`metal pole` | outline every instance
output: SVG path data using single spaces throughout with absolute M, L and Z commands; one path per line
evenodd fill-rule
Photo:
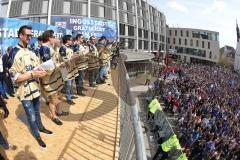
M 88 18 L 92 17 L 91 16 L 91 0 L 88 0 Z
M 139 47 L 138 44 L 139 38 L 138 37 L 138 33 L 139 35 L 138 30 L 138 14 L 137 9 L 138 5 L 137 7 L 137 1 L 136 3 L 137 0 L 134 1 L 135 5 L 135 9 L 136 21 L 136 50 L 137 52 Z
M 52 4 L 52 0 L 49 0 L 48 9 L 48 19 L 47 24 L 50 25 L 51 21 L 51 16 Z
M 120 23 L 119 14 L 119 0 L 114 1 L 116 2 L 116 7 L 117 11 L 116 9 L 117 15 L 116 14 L 117 18 L 117 22 L 118 34 L 117 40 L 119 43 L 120 39 L 120 25 L 119 21 Z
M 9 0 L 8 6 L 7 13 L 6 17 L 9 18 L 11 6 L 12 0 Z

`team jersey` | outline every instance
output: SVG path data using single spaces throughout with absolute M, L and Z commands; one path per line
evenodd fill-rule
M 88 70 L 98 69 L 99 67 L 99 53 L 95 45 L 90 45 L 89 48 L 90 52 L 89 53 L 88 68 Z
M 36 67 L 40 64 L 39 58 L 37 57 L 35 53 L 31 52 L 28 48 L 24 48 L 20 45 L 16 46 L 14 50 L 15 50 L 14 55 L 12 60 L 13 62 L 11 67 L 10 70 L 9 70 L 12 77 L 14 83 L 20 75 L 25 73 L 30 72 Z M 31 79 L 29 80 L 15 84 L 17 85 L 17 89 L 16 94 L 20 101 L 27 100 L 31 100 L 40 96 L 40 94 L 39 83 L 37 79 Z
M 64 82 L 62 77 L 61 72 L 59 67 L 57 67 L 58 61 L 56 58 L 57 53 L 50 47 L 48 45 L 44 44 L 43 44 L 40 49 L 39 51 L 40 57 L 42 62 L 44 62 L 51 59 L 54 61 L 56 68 L 52 70 L 46 70 L 48 74 L 48 75 L 42 78 L 41 79 L 41 85 L 45 94 L 49 96 L 50 95 L 57 93 L 58 91 L 62 89 Z
M 75 44 L 74 43 L 73 48 L 74 53 L 78 54 L 80 56 L 79 60 L 75 61 L 75 63 L 78 67 L 78 70 L 84 70 L 88 68 L 88 56 L 89 50 L 88 46 L 84 46 L 80 44 Z
M 71 47 L 67 47 L 64 45 L 62 45 L 59 50 L 59 52 L 62 58 L 66 63 L 67 61 L 68 67 L 68 74 L 66 78 L 65 77 L 65 81 L 75 79 L 76 76 L 78 76 L 78 66 L 75 65 L 75 63 L 76 62 L 72 63 L 71 59 L 74 54 L 73 51 Z

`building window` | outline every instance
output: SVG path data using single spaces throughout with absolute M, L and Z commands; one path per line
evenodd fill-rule
M 100 6 L 99 5 L 98 14 L 99 16 L 98 17 L 104 18 L 104 7 Z
M 209 59 L 212 59 L 212 52 L 210 52 L 209 55 Z
M 138 45 L 138 49 L 142 49 L 142 40 L 139 40 Z
M 142 29 L 138 29 L 138 36 L 141 37 L 142 37 Z
M 172 32 L 173 31 L 169 30 L 169 35 L 172 36 Z
M 193 46 L 193 40 L 191 38 L 190 42 L 190 46 Z
M 187 39 L 185 39 L 185 44 L 187 47 Z
M 181 29 L 181 36 L 183 36 L 183 31 Z
M 125 35 L 125 24 L 121 24 L 120 22 L 120 35 Z
M 181 45 L 181 38 L 179 38 L 179 45 Z
M 113 2 L 111 3 L 114 8 L 116 5 L 116 0 L 110 0 Z
M 208 49 L 210 49 L 210 42 L 208 42 Z
M 128 26 L 128 35 L 130 36 L 134 36 L 134 27 L 132 26 Z
M 148 48 L 148 41 L 144 41 L 144 49 L 147 50 Z
M 186 37 L 189 37 L 189 31 L 186 31 Z
M 173 44 L 177 43 L 176 42 L 174 37 L 173 40 Z
M 168 38 L 168 44 L 170 44 L 170 38 Z
M 63 9 L 63 13 L 66 14 L 70 14 L 70 9 L 71 11 L 70 5 L 71 7 L 71 2 L 69 1 L 64 1 Z
M 177 36 L 177 30 L 175 30 L 175 36 Z
M 196 47 L 199 47 L 199 42 L 200 41 L 196 40 Z
M 44 0 L 46 1 L 43 1 L 42 8 L 42 13 L 44 14 L 48 13 L 48 1 Z
M 30 1 L 24 1 L 22 4 L 21 16 L 22 15 L 27 15 L 29 12 Z
M 87 4 L 85 3 L 82 4 L 82 9 L 81 14 L 83 15 L 87 15 Z
M 134 49 L 135 47 L 134 48 L 135 44 L 134 46 L 135 42 L 134 44 L 134 39 L 128 39 L 128 49 Z
M 204 41 L 202 41 L 202 48 L 204 48 Z
M 148 30 L 144 30 L 144 38 L 146 38 L 147 40 L 148 36 Z

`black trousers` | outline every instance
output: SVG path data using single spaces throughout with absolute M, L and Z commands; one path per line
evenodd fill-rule
M 159 145 L 158 149 L 153 158 L 151 159 L 154 160 L 164 160 L 168 158 L 168 156 L 167 152 L 165 152 L 163 151 L 161 146 Z M 161 155 L 163 156 L 159 157 L 161 153 Z

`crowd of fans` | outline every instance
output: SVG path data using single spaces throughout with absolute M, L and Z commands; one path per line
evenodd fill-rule
M 168 81 L 158 79 L 155 83 L 155 94 L 162 95 L 166 105 L 166 110 L 174 114 L 179 115 L 179 118 L 176 125 L 179 139 L 182 146 L 190 159 L 196 160 L 207 159 L 230 159 L 228 160 L 240 159 L 240 90 L 239 86 L 240 78 L 235 72 L 234 74 L 232 70 L 215 65 L 193 64 L 184 64 L 175 66 L 175 73 L 172 79 Z M 159 72 L 159 77 L 161 76 L 166 77 L 172 74 L 164 69 Z

